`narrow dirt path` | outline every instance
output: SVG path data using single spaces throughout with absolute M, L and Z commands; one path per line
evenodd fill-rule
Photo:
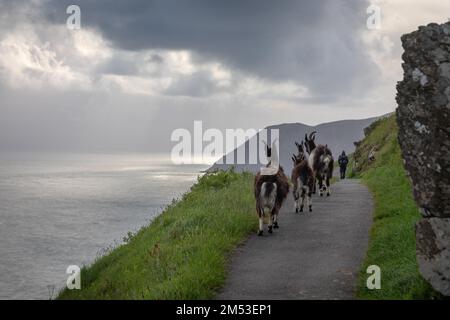
M 328 197 L 313 196 L 313 211 L 295 214 L 293 210 L 293 199 L 291 194 L 283 205 L 279 218 L 280 228 L 274 230 L 274 234 L 268 234 L 266 228 L 263 237 L 251 236 L 242 246 L 237 249 L 232 259 L 228 278 L 224 288 L 216 298 L 221 299 L 353 299 L 359 269 L 366 252 L 372 217 L 373 200 L 369 190 L 357 180 L 351 179 L 338 182 L 332 185 L 332 195 Z

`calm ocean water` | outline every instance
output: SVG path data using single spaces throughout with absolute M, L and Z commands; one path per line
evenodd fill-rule
M 31 154 L 1 154 L 0 159 L 0 299 L 45 299 L 54 298 L 67 279 L 66 268 L 70 265 L 82 266 L 90 263 L 110 246 L 119 244 L 128 231 L 135 231 L 152 220 L 172 199 L 181 196 L 195 182 L 200 172 L 209 166 L 203 165 L 175 166 L 161 156 L 139 154 L 117 155 Z

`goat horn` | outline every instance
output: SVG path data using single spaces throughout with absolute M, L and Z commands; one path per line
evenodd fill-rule
M 272 154 L 272 148 L 267 145 L 266 146 L 266 156 L 269 158 L 271 158 Z
M 311 133 L 310 132 L 309 138 L 310 140 L 314 140 L 315 138 L 315 136 L 314 135 L 318 132 L 314 131 Z
M 277 138 L 273 140 L 271 146 L 273 146 L 275 144 L 278 139 L 279 138 Z

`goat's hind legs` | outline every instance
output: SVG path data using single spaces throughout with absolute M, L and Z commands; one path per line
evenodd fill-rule
M 279 214 L 274 214 L 273 217 L 273 227 L 274 229 L 278 229 L 279 227 L 277 219 L 278 215 Z
M 305 200 L 305 190 L 302 190 L 301 199 L 300 212 L 304 212 L 303 211 Z
M 322 179 L 318 179 L 319 197 L 320 195 L 322 198 L 324 190 L 325 188 L 325 184 L 324 186 L 323 181 Z
M 273 224 L 272 226 L 273 220 L 273 215 L 271 214 L 269 218 L 268 227 L 268 232 L 271 233 L 273 232 L 272 227 L 273 229 Z
M 297 186 L 294 186 L 293 196 L 294 198 L 294 207 L 295 213 L 298 213 L 299 211 L 299 193 L 297 189 Z
M 311 193 L 312 192 L 308 191 L 307 196 L 307 204 L 310 212 L 312 212 L 312 200 Z
M 259 217 L 259 229 L 257 234 L 258 236 L 262 236 L 263 234 L 263 225 L 264 225 L 263 221 L 264 213 L 262 212 L 260 212 Z

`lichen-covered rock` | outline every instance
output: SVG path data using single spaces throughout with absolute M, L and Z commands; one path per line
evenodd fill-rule
M 450 22 L 439 25 L 433 23 L 414 32 L 402 36 L 402 43 L 405 50 L 403 57 L 404 78 L 397 86 L 397 120 L 399 128 L 399 140 L 406 168 L 411 178 L 414 195 L 423 216 L 427 221 L 422 221 L 418 224 L 416 232 L 419 264 L 423 275 L 434 288 L 449 296 L 450 278 L 449 270 L 450 262 L 450 243 L 448 218 L 450 218 Z M 430 228 L 426 225 L 433 226 L 434 231 L 439 230 L 434 238 L 430 238 Z M 429 249 L 434 247 L 439 249 L 439 253 Z M 425 257 L 425 254 L 437 256 Z
M 450 219 L 446 218 L 431 218 L 427 219 L 423 219 L 417 223 L 416 230 L 417 254 L 417 259 L 419 263 L 420 272 L 433 286 L 437 290 L 446 296 L 450 296 L 450 251 L 448 247 L 448 244 L 450 240 Z

